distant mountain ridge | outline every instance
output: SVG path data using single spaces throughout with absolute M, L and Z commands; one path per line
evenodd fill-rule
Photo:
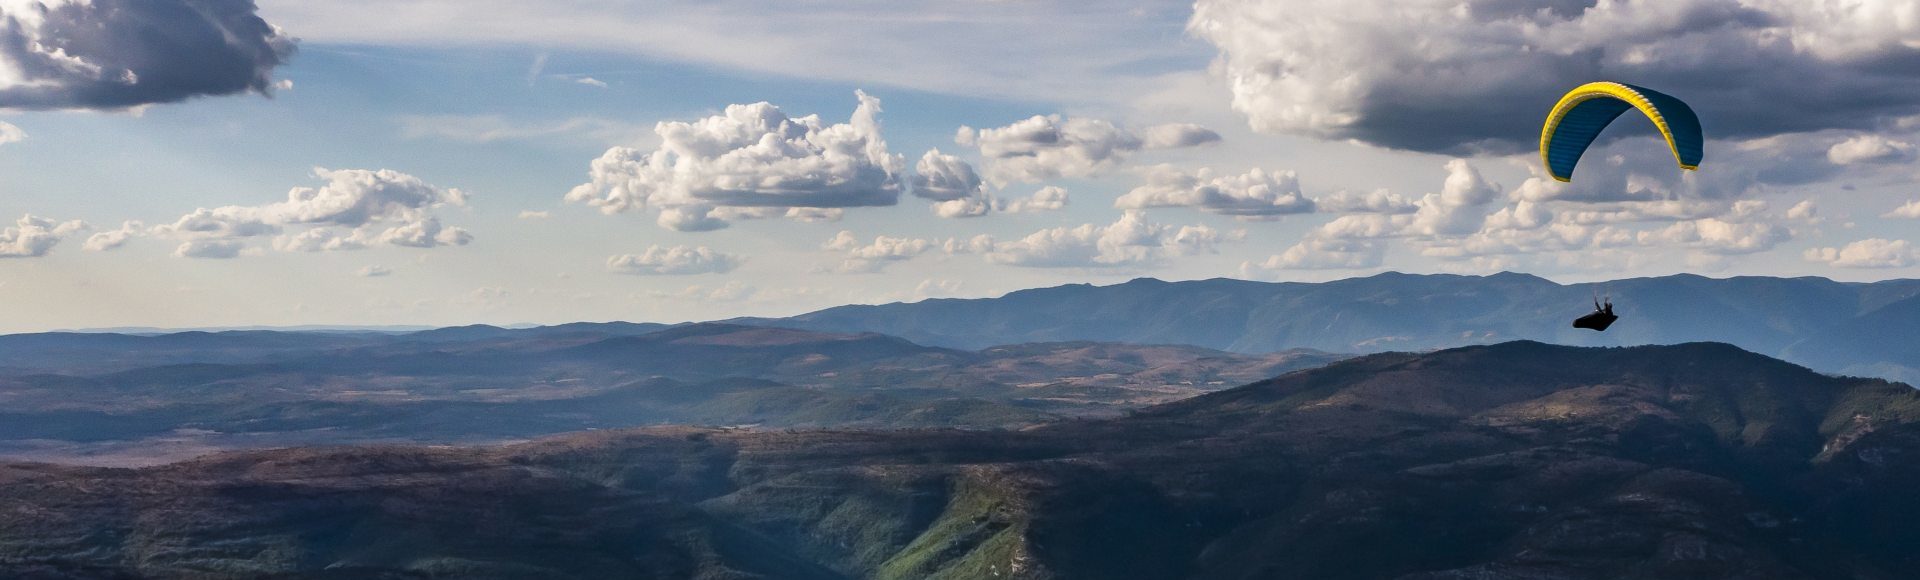
M 1192 345 L 1248 354 L 1297 347 L 1356 353 L 1426 350 L 1518 340 L 1585 346 L 1721 342 L 1828 371 L 1913 381 L 1920 378 L 1920 349 L 1913 340 L 1888 340 L 1913 335 L 1920 326 L 1920 279 L 1848 284 L 1823 278 L 1740 277 L 1717 279 L 1688 274 L 1587 284 L 1561 284 L 1535 276 L 1508 272 L 1486 276 L 1386 274 L 1321 283 L 1263 282 L 1224 279 L 1172 282 L 1144 278 L 1110 286 L 1072 285 L 1017 291 L 998 298 L 929 300 L 913 303 L 842 306 L 786 318 L 737 319 L 732 322 L 773 325 L 829 332 L 878 332 L 933 346 L 975 349 L 994 344 L 1087 340 Z M 1622 320 L 1605 334 L 1571 328 L 1571 320 L 1589 311 L 1595 293 L 1610 295 Z
M 0 371 L 0 455 L 66 461 L 146 463 L 219 448 L 335 444 L 375 440 L 449 443 L 511 439 L 581 430 L 663 424 L 902 428 L 925 427 L 1005 428 L 1031 425 L 1067 416 L 1106 416 L 1346 358 L 1342 355 L 1302 350 L 1249 356 L 1197 347 L 1090 343 L 1022 344 L 972 351 L 922 346 L 900 338 L 871 333 L 828 333 L 775 327 L 709 323 L 671 326 L 611 323 L 508 329 L 482 325 L 437 329 L 398 337 L 249 331 L 177 333 L 157 336 L 40 334 L 0 337 L 0 362 L 36 368 Z
M 1170 282 L 1147 278 L 1106 286 L 1079 284 L 1016 291 L 996 298 L 926 300 L 912 303 L 841 306 L 785 318 L 738 318 L 719 322 L 847 334 L 876 333 L 934 347 L 974 350 L 1000 345 L 1086 341 L 1193 346 L 1242 353 L 1265 353 L 1298 348 L 1344 353 L 1429 350 L 1523 339 L 1577 346 L 1608 346 L 1720 341 L 1831 373 L 1847 373 L 1920 383 L 1920 342 L 1909 339 L 1920 327 L 1920 279 L 1851 283 L 1818 278 L 1664 276 L 1582 284 L 1562 284 L 1532 275 L 1507 272 L 1485 276 L 1389 273 L 1320 283 L 1264 282 L 1224 279 Z M 527 327 L 475 325 L 410 332 L 244 330 L 158 334 L 44 333 L 0 336 L 0 369 L 71 368 L 82 363 L 103 369 L 200 362 L 255 362 L 333 349 L 642 335 L 684 325 L 610 322 Z M 1604 334 L 1571 328 L 1570 320 L 1586 313 L 1596 292 L 1610 295 L 1622 320 Z

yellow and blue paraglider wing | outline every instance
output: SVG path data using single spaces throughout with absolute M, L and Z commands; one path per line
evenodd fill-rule
M 1580 158 L 1603 129 L 1628 109 L 1637 109 L 1650 119 L 1666 140 L 1681 168 L 1695 170 L 1703 157 L 1703 135 L 1697 116 L 1684 102 L 1665 94 L 1636 86 L 1610 82 L 1596 82 L 1582 85 L 1562 97 L 1549 114 L 1541 136 L 1541 156 L 1550 174 L 1558 181 L 1569 181 Z

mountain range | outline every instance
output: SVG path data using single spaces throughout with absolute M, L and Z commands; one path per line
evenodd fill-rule
M 614 323 L 514 329 L 479 326 L 447 328 L 401 335 L 243 331 L 135 336 L 107 334 L 49 334 L 0 337 L 0 394 L 0 457 L 107 463 L 151 464 L 227 448 L 379 442 L 453 443 L 508 440 L 573 431 L 661 424 L 750 425 L 761 427 L 1019 427 L 1070 416 L 1108 416 L 1337 360 L 1342 356 L 1301 349 L 1252 356 L 1189 346 L 1076 342 L 1009 345 L 975 351 L 930 347 L 875 333 L 835 333 L 712 323 L 673 326 Z
M 676 427 L 597 431 L 500 446 L 305 448 L 228 453 L 140 470 L 10 463 L 0 469 L 0 574 L 11 577 L 556 578 L 1228 578 L 1901 578 L 1920 567 L 1920 499 L 1920 393 L 1900 383 L 1830 376 L 1723 344 L 1585 348 L 1522 341 L 1421 353 L 1373 354 L 1106 418 L 1064 420 L 1019 430 L 766 430 Z
M 877 332 L 932 346 L 974 349 L 996 344 L 1081 340 L 1190 345 L 1248 354 L 1300 347 L 1347 353 L 1426 350 L 1518 340 L 1589 346 L 1722 342 L 1824 371 L 1920 382 L 1920 342 L 1909 339 L 1920 326 L 1920 279 L 1851 283 L 1816 278 L 1664 276 L 1587 284 L 1561 284 L 1532 275 L 1508 273 L 1480 276 L 1386 274 L 1321 283 L 1263 282 L 1223 279 L 1176 282 L 1142 279 L 1109 286 L 1073 285 L 1018 291 L 992 299 L 930 299 L 913 303 L 842 306 L 787 318 L 732 321 L 831 332 Z M 1594 299 L 1609 296 L 1622 320 L 1603 334 L 1571 327 L 1571 320 L 1591 311 Z

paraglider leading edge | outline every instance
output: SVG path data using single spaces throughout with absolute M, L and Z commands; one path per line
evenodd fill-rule
M 1564 95 L 1550 112 L 1542 129 L 1540 147 L 1543 163 L 1552 177 L 1558 181 L 1569 182 L 1580 157 L 1603 129 L 1629 108 L 1638 110 L 1650 119 L 1665 139 L 1681 169 L 1696 170 L 1703 155 L 1703 135 L 1698 118 L 1688 105 L 1676 98 L 1646 88 L 1614 82 L 1594 82 L 1582 85 Z

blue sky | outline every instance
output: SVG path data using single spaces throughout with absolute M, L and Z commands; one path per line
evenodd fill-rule
M 670 321 L 794 313 L 838 304 L 996 295 L 1019 288 L 1142 277 L 1325 280 L 1390 270 L 1475 273 L 1517 269 L 1565 281 L 1674 273 L 1812 275 L 1858 280 L 1913 276 L 1920 259 L 1912 239 L 1920 105 L 1920 72 L 1893 65 L 1920 51 L 1920 8 L 1908 0 L 1565 2 L 1516 9 L 1514 2 L 1245 2 L 933 2 L 705 3 L 359 1 L 159 0 L 197 10 L 134 12 L 98 27 L 110 36 L 49 59 L 50 44 L 0 49 L 0 255 L 0 332 L 112 326 L 536 323 L 613 319 Z M 1700 173 L 1682 174 L 1642 120 L 1624 118 L 1590 154 L 1570 187 L 1542 181 L 1532 143 L 1553 96 L 1587 79 L 1644 83 L 1693 102 L 1713 138 Z M 118 1 L 2 2 L 8 25 L 51 40 L 65 19 L 84 24 Z M 224 29 L 225 45 L 139 45 L 139 26 Z M 784 119 L 791 141 L 777 159 L 751 150 L 753 122 Z M 860 124 L 856 90 L 877 100 L 877 129 Z M 1045 187 L 1065 192 L 1064 206 L 1031 197 Z M 603 154 L 629 161 L 594 169 Z

